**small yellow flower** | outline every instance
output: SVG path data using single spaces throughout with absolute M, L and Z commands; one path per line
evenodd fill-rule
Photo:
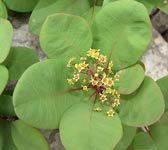
M 114 79 L 115 81 L 119 81 L 120 76 L 117 74 L 115 74 Z
M 95 73 L 94 76 L 97 77 L 100 75 L 97 73 Z
M 100 112 L 103 110 L 99 107 L 97 107 L 96 109 L 95 107 L 95 111 Z
M 88 59 L 86 57 L 82 57 L 80 58 L 82 61 L 86 61 Z
M 108 78 L 107 81 L 106 85 L 107 84 L 110 88 L 114 83 L 112 79 L 113 78 Z
M 116 106 L 120 105 L 120 103 L 119 99 L 115 99 L 114 102 Z
M 103 77 L 101 81 L 102 83 L 106 85 L 107 81 L 106 74 L 104 72 Z
M 90 49 L 87 54 L 88 57 L 92 57 L 93 58 L 98 59 L 99 55 L 99 50 Z
M 75 68 L 79 71 L 77 72 L 80 72 L 84 69 L 81 64 L 75 64 Z
M 107 100 L 107 96 L 103 94 L 100 94 L 100 100 L 103 102 Z
M 106 56 L 102 55 L 100 55 L 98 60 L 103 64 L 106 63 Z
M 113 117 L 115 113 L 111 108 L 108 112 L 107 110 L 107 114 L 109 117 Z
M 82 87 L 84 91 L 88 91 L 88 87 L 86 86 L 82 86 Z
M 83 79 L 83 83 L 86 83 L 88 81 L 85 79 Z
M 112 68 L 113 66 L 112 60 L 108 65 L 109 68 Z
M 68 83 L 71 85 L 75 84 L 74 83 L 74 80 L 72 79 L 67 79 Z
M 79 74 L 74 74 L 73 80 L 76 82 L 79 80 Z
M 99 66 L 97 69 L 97 72 L 101 72 L 105 69 Z
M 81 65 L 81 67 L 86 68 L 88 67 L 88 63 L 87 65 L 84 61 Z
M 112 93 L 112 89 L 110 88 L 106 88 L 106 92 L 107 94 L 111 94 Z
M 75 57 L 71 57 L 68 62 L 67 65 L 67 67 L 71 67 L 70 66 L 73 61 L 75 61 L 76 58 Z

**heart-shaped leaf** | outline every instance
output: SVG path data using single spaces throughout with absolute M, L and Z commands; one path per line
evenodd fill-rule
M 34 8 L 39 0 L 3 0 L 9 9 L 14 10 L 12 11 L 23 12 L 31 12 Z
M 157 81 L 157 83 L 161 89 L 162 92 L 164 96 L 165 102 L 165 110 L 168 111 L 168 76 L 166 76 L 162 78 Z
M 20 119 L 33 126 L 40 128 L 51 129 L 58 128 L 61 117 L 65 110 L 73 104 L 80 100 L 82 97 L 80 95 L 84 93 L 79 91 L 73 92 L 67 91 L 71 88 L 69 84 L 68 86 L 67 79 L 66 62 L 62 58 L 55 60 L 53 59 L 42 62 L 37 63 L 27 69 L 19 80 L 14 92 L 14 105 L 15 111 L 17 115 Z
M 123 129 L 123 135 L 120 141 L 115 148 L 115 150 L 126 150 L 131 143 L 134 138 L 134 137 L 136 133 L 137 128 L 128 126 L 125 126 L 124 124 Z
M 13 105 L 12 97 L 8 95 L 1 95 L 0 98 L 0 115 L 9 116 L 15 116 L 15 113 Z
M 119 118 L 117 114 L 113 117 L 108 117 L 104 111 L 102 112 L 92 112 L 92 104 L 88 102 L 83 102 L 72 106 L 71 108 L 66 111 L 61 121 L 60 128 L 61 139 L 66 149 L 71 150 L 102 150 L 102 149 L 106 150 L 110 150 L 114 148 L 115 146 L 119 141 L 122 135 L 122 126 Z
M 0 65 L 0 74 L 1 76 L 0 80 L 1 78 L 0 89 L 0 96 L 3 91 L 8 81 L 9 76 L 8 71 L 5 66 Z
M 7 15 L 7 10 L 3 2 L 1 0 L 0 2 L 0 18 L 7 19 L 8 13 Z
M 142 66 L 138 64 L 134 65 L 134 66 L 121 70 L 118 72 L 116 73 L 120 76 L 120 80 L 119 81 L 115 83 L 114 87 L 118 90 L 120 94 L 130 94 L 132 93 L 139 88 L 139 87 L 143 81 L 144 79 L 144 70 Z
M 143 150 L 141 149 L 148 150 L 166 150 L 168 146 L 168 141 L 167 143 L 168 135 L 168 112 L 166 112 L 159 121 L 155 124 L 149 127 L 149 131 L 147 133 L 143 133 L 141 132 L 137 134 L 134 140 L 133 145 L 133 150 Z
M 12 26 L 9 21 L 8 21 L 4 19 L 0 19 L 0 42 L 1 40 L 0 45 L 0 63 L 2 63 L 6 58 L 10 50 L 10 49 L 12 38 L 13 31 Z
M 95 18 L 93 27 L 94 27 L 93 33 L 94 37 L 93 47 L 96 48 L 101 49 L 105 53 L 111 57 L 114 64 L 114 70 L 119 70 L 123 68 L 127 67 L 136 63 L 146 51 L 150 43 L 152 35 L 151 24 L 149 18 L 148 13 L 146 9 L 142 4 L 135 1 L 124 1 L 120 1 L 112 2 L 107 5 L 104 6 L 98 13 Z
M 16 121 L 11 124 L 11 133 L 13 140 L 15 144 L 18 148 L 20 150 L 49 150 L 49 148 L 48 144 L 44 138 L 40 133 L 40 132 L 33 128 L 27 125 L 19 120 Z
M 7 67 L 9 71 L 9 80 L 18 80 L 22 74 L 28 67 L 37 62 L 38 62 L 38 58 L 36 53 L 32 49 L 25 47 L 12 47 L 10 52 L 4 63 Z
M 67 13 L 77 15 L 81 15 L 87 10 L 90 8 L 88 0 L 53 0 L 40 0 L 33 12 L 30 18 L 29 24 L 30 28 L 30 31 L 37 35 L 39 35 L 42 25 L 47 17 L 50 15 L 57 13 Z M 55 23 L 54 27 L 56 25 Z
M 56 58 L 61 56 L 62 54 L 62 57 L 72 56 L 78 53 L 82 55 L 83 54 L 91 47 L 92 41 L 92 36 L 88 23 L 82 18 L 78 16 L 71 15 L 65 14 L 56 14 L 48 17 L 45 22 L 42 28 L 40 35 L 40 43 L 43 50 L 47 55 L 50 58 Z
M 121 119 L 122 122 L 127 125 L 140 127 L 141 126 L 150 125 L 157 121 L 161 116 L 164 112 L 165 105 L 162 93 L 159 87 L 151 78 L 147 77 L 146 76 L 141 86 L 136 93 L 135 93 L 127 98 L 126 97 L 121 100 L 120 110 L 119 115 Z

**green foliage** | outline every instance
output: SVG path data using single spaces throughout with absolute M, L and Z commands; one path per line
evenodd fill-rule
M 141 149 L 150 150 L 165 150 L 168 146 L 167 137 L 168 139 L 168 112 L 166 112 L 159 121 L 155 124 L 149 127 L 149 131 L 147 133 L 141 132 L 138 133 L 135 138 L 133 144 L 133 150 L 143 150 Z
M 0 114 L 4 116 L 15 116 L 16 115 L 14 109 L 13 104 L 12 97 L 8 95 L 1 95 L 0 98 Z
M 147 125 L 150 125 L 157 121 L 162 115 L 164 112 L 165 105 L 162 93 L 159 87 L 151 78 L 147 77 L 145 77 L 145 78 L 142 85 L 141 86 L 132 96 L 127 97 L 123 97 L 121 103 L 119 115 L 120 116 L 123 123 L 130 126 L 134 126 L 139 127 Z
M 134 127 L 127 126 L 123 125 L 123 135 L 121 139 L 115 148 L 115 150 L 126 150 L 131 143 L 135 136 L 136 132 L 137 129 Z
M 0 1 L 0 18 L 6 19 L 7 17 L 8 16 L 6 7 L 2 1 Z
M 14 11 L 21 12 L 31 12 L 34 8 L 39 0 L 3 0 L 5 4 L 6 4 L 8 8 Z
M 114 64 L 114 69 L 117 70 L 127 67 L 137 62 L 144 53 L 149 45 L 151 40 L 151 26 L 147 11 L 146 10 L 144 6 L 134 1 L 115 1 L 117 2 L 110 3 L 102 8 L 98 13 L 95 18 L 93 34 L 94 39 L 93 46 L 95 48 L 99 48 L 103 50 L 106 55 L 110 55 Z M 137 10 L 142 10 L 140 11 L 135 11 Z M 128 18 L 129 15 L 129 20 Z
M 162 78 L 157 81 L 157 83 L 161 89 L 162 92 L 164 96 L 165 102 L 165 111 L 168 111 L 168 76 L 166 76 Z
M 22 74 L 28 67 L 37 62 L 38 62 L 38 58 L 37 55 L 32 49 L 24 47 L 12 47 L 10 52 L 4 63 L 4 65 L 8 68 L 9 72 L 9 80 L 18 80 Z
M 33 129 L 33 128 L 18 120 L 12 123 L 0 122 L 0 150 L 37 150 L 48 150 L 48 145 L 44 138 L 36 129 Z
M 152 29 L 148 13 L 155 7 L 158 7 L 166 12 L 168 7 L 162 1 L 156 0 L 152 1 L 136 0 L 74 0 L 13 0 L 3 0 L 9 9 L 20 12 L 32 12 L 29 22 L 30 31 L 39 36 L 41 48 L 48 58 L 48 60 L 38 62 L 38 58 L 36 53 L 32 49 L 24 47 L 11 47 L 12 35 L 13 32 L 11 24 L 6 20 L 7 14 L 5 5 L 0 1 L 0 21 L 0 94 L 5 94 L 7 89 L 5 87 L 8 81 L 18 80 L 17 85 L 11 93 L 11 95 L 0 95 L 0 150 L 48 150 L 49 148 L 47 143 L 40 133 L 32 127 L 47 129 L 54 129 L 59 128 L 62 142 L 65 148 L 69 150 L 121 150 L 128 149 L 137 150 L 146 149 L 163 150 L 168 146 L 166 140 L 168 135 L 167 100 L 168 78 L 166 77 L 161 79 L 156 82 L 149 77 L 145 77 L 145 66 L 140 61 L 140 59 L 146 51 L 150 43 L 152 35 Z M 89 48 L 94 49 L 99 49 L 107 60 L 106 63 L 99 63 L 100 59 L 100 55 L 91 60 L 91 65 L 86 67 L 88 72 L 80 72 L 75 66 L 80 65 L 74 61 L 69 67 L 67 64 L 69 59 L 73 57 L 77 59 L 84 56 L 87 52 L 87 60 L 92 56 L 88 53 Z M 78 73 L 83 73 L 79 81 L 72 86 L 67 83 L 67 80 Z M 104 68 L 97 76 L 103 83 L 93 85 L 90 79 L 96 81 L 96 73 L 95 68 L 99 65 Z M 107 92 L 111 87 L 107 101 L 103 102 L 100 96 Z M 84 89 L 85 81 L 83 81 L 83 76 L 88 76 L 88 89 Z M 112 86 L 106 85 L 102 78 L 108 81 L 112 81 Z M 110 102 L 118 99 L 118 107 L 113 106 L 114 103 Z M 137 131 L 137 126 L 145 129 L 150 128 L 146 132 L 142 132 L 140 128 Z M 80 59 L 86 65 L 87 61 Z M 166 111 L 165 108 L 165 100 L 166 102 Z M 90 87 L 91 91 L 87 91 Z M 101 106 L 98 110 L 97 106 Z
M 10 46 L 11 44 L 13 31 L 12 26 L 9 21 L 2 19 L 0 19 L 0 42 L 1 40 L 0 45 L 0 53 L 1 51 L 0 59 L 0 63 L 2 63 L 6 58 L 10 50 Z
M 92 112 L 92 105 L 94 105 L 88 102 L 84 103 L 83 102 L 72 106 L 71 108 L 66 111 L 61 121 L 60 128 L 61 135 L 61 139 L 66 149 L 73 150 L 77 149 L 80 150 L 100 150 L 104 149 L 106 150 L 110 150 L 115 147 L 115 146 L 119 141 L 121 139 L 122 133 L 122 127 L 121 122 L 118 116 L 119 115 L 116 115 L 112 118 L 107 117 L 102 111 L 102 113 Z
M 74 55 L 77 53 L 83 54 L 87 51 L 86 50 L 90 48 L 92 43 L 92 34 L 90 30 L 89 26 L 86 21 L 82 18 L 78 16 L 71 15 L 65 14 L 56 14 L 48 17 L 44 23 L 40 34 L 40 40 L 41 46 L 43 50 L 47 55 L 50 58 L 57 58 L 58 56 L 69 57 Z
M 40 0 L 33 12 L 30 19 L 29 23 L 30 27 L 30 31 L 37 35 L 39 35 L 42 25 L 47 17 L 50 15 L 57 13 L 65 13 L 77 15 L 82 15 L 90 6 L 88 0 L 53 0 Z
M 5 66 L 0 65 L 0 72 L 1 78 L 0 91 L 0 96 L 3 91 L 8 81 L 9 75 L 8 71 Z
M 140 86 L 144 79 L 144 70 L 141 65 L 137 64 L 133 66 L 119 71 L 119 72 L 116 73 L 119 75 L 120 75 L 120 79 L 118 83 L 117 81 L 114 86 L 120 93 L 125 95 L 130 94 L 137 90 Z
M 17 116 L 23 120 L 27 123 L 39 128 L 50 129 L 58 128 L 61 117 L 65 110 L 73 104 L 83 98 L 81 97 L 76 97 L 80 95 L 80 92 L 73 93 L 65 92 L 70 89 L 69 85 L 67 83 L 67 71 L 65 70 L 66 64 L 65 60 L 57 59 L 53 59 L 41 62 L 34 65 L 27 69 L 20 79 L 15 89 L 14 94 L 14 105 Z M 30 113 L 25 113 L 25 111 Z

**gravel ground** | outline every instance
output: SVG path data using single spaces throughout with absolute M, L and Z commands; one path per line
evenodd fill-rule
M 146 54 L 143 56 L 142 61 L 144 62 L 146 69 L 146 75 L 152 76 L 151 77 L 155 80 L 156 80 L 166 75 L 168 75 L 168 44 L 162 37 L 154 28 L 153 30 L 153 39 L 150 47 Z M 11 45 L 16 46 L 24 46 L 32 48 L 37 51 L 38 54 L 41 59 L 45 59 L 45 55 L 41 52 L 39 44 L 37 37 L 36 37 L 30 33 L 29 34 L 28 23 L 29 14 L 20 14 L 19 16 L 16 14 L 10 14 L 9 18 L 13 25 L 14 29 L 13 44 Z M 50 149 L 53 150 L 63 150 L 63 146 L 61 144 L 58 130 L 50 131 L 42 130 L 41 132 L 44 134 L 50 144 Z

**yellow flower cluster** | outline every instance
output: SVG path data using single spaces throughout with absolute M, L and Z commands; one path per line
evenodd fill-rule
M 98 97 L 102 104 L 109 105 L 110 109 L 106 112 L 109 117 L 113 117 L 114 116 L 116 107 L 120 105 L 120 95 L 118 91 L 113 87 L 115 83 L 119 81 L 119 75 L 117 74 L 114 75 L 112 69 L 113 65 L 112 61 L 107 61 L 107 57 L 101 54 L 99 49 L 90 49 L 87 53 L 86 57 L 81 57 L 79 63 L 76 63 L 76 58 L 72 57 L 68 62 L 67 67 L 73 68 L 74 71 L 73 78 L 69 79 L 70 78 L 67 79 L 68 83 L 72 85 L 76 83 L 76 82 L 80 82 L 81 84 L 81 89 L 85 91 L 89 91 L 89 89 L 93 89 L 95 90 L 93 94 L 95 95 L 95 96 L 96 101 Z M 94 109 L 95 111 L 99 112 L 103 111 L 101 107 L 98 107 Z

